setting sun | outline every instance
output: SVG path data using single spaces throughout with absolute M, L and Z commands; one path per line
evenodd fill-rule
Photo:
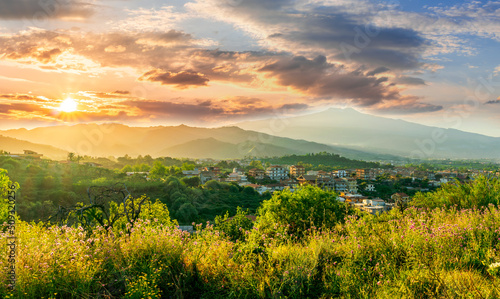
M 73 112 L 77 110 L 77 103 L 74 99 L 68 98 L 62 102 L 60 106 L 59 110 L 65 112 Z

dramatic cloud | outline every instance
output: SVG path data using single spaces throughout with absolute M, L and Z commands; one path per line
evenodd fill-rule
M 0 117 L 7 119 L 17 119 L 42 120 L 55 123 L 80 123 L 101 121 L 122 122 L 138 121 L 149 123 L 164 119 L 175 122 L 182 122 L 196 125 L 211 124 L 215 122 L 231 122 L 247 120 L 257 117 L 280 115 L 287 115 L 300 111 L 306 111 L 311 107 L 306 103 L 291 102 L 284 104 L 273 104 L 263 98 L 239 96 L 220 98 L 216 98 L 161 100 L 151 100 L 132 96 L 126 91 L 105 92 L 85 91 L 74 94 L 69 94 L 68 97 L 75 99 L 78 103 L 78 110 L 72 113 L 64 113 L 58 109 L 63 99 L 55 99 L 19 94 L 10 94 L 0 95 L 0 99 L 4 99 L 7 103 L 0 102 Z
M 195 102 L 187 103 L 167 101 L 159 101 L 136 99 L 132 99 L 121 102 L 120 104 L 136 109 L 142 114 L 146 115 L 150 115 L 154 118 L 159 117 L 165 117 L 188 120 L 189 121 L 203 121 L 207 122 L 242 119 L 246 119 L 252 116 L 269 116 L 273 115 L 279 111 L 286 112 L 291 110 L 300 111 L 307 110 L 308 104 L 293 103 L 276 106 L 270 105 L 267 101 L 258 98 L 240 97 L 232 97 L 227 99 L 217 100 L 198 100 Z
M 341 65 L 329 64 L 324 56 L 317 56 L 315 59 L 311 60 L 301 56 L 291 58 L 285 58 L 262 67 L 259 71 L 264 72 L 269 74 L 269 78 L 275 78 L 280 85 L 287 86 L 305 93 L 323 97 L 328 96 L 340 99 L 352 99 L 356 103 L 363 106 L 369 106 L 385 100 L 395 100 L 400 98 L 399 91 L 392 87 L 382 84 L 389 79 L 385 77 L 364 76 L 360 70 L 348 72 Z
M 68 0 L 60 1 L 54 0 L 50 1 L 30 0 L 4 0 L 0 2 L 0 19 L 12 20 L 15 19 L 26 19 L 39 21 L 45 19 L 81 19 L 85 19 L 94 14 L 95 10 L 94 4 L 88 2 L 73 0 Z
M 144 74 L 139 80 L 146 81 L 159 82 L 164 85 L 174 85 L 178 88 L 185 88 L 191 86 L 206 86 L 209 79 L 205 75 L 198 73 L 190 71 L 182 71 L 178 73 L 167 72 L 159 70 L 153 70 Z
M 316 53 L 345 62 L 353 62 L 375 66 L 389 67 L 395 69 L 413 69 L 421 67 L 420 56 L 428 45 L 425 39 L 416 31 L 406 28 L 383 27 L 370 26 L 370 21 L 373 16 L 373 11 L 360 9 L 355 10 L 341 2 L 329 2 L 323 5 L 309 5 L 304 1 L 272 1 L 272 4 L 259 0 L 246 0 L 234 5 L 225 0 L 203 0 L 187 6 L 193 10 L 210 18 L 232 23 L 256 37 L 264 46 L 301 55 Z M 206 9 L 209 7 L 217 7 L 216 12 Z
M 255 78 L 251 70 L 254 65 L 277 54 L 272 54 L 252 52 L 238 52 L 211 50 L 205 49 L 197 44 L 197 40 L 190 35 L 179 31 L 134 33 L 130 32 L 100 34 L 59 31 L 32 30 L 22 34 L 0 36 L 0 58 L 12 60 L 27 64 L 38 65 L 41 69 L 52 70 L 66 70 L 75 72 L 101 72 L 103 67 L 130 67 L 135 69 L 143 75 L 148 72 L 142 79 L 162 82 L 163 84 L 181 87 L 184 81 L 189 85 L 205 85 L 210 80 L 224 80 L 238 82 L 250 82 Z
M 137 100 L 130 100 L 121 103 L 124 105 L 137 108 L 144 113 L 149 113 L 155 115 L 170 116 L 180 118 L 203 118 L 224 113 L 223 109 L 217 107 L 213 107 L 211 101 L 205 101 L 197 103 L 177 103 L 165 101 Z
M 425 103 L 430 99 L 408 96 L 410 90 L 432 87 L 430 73 L 442 67 L 433 55 L 457 52 L 457 47 L 470 54 L 474 51 L 466 42 L 472 29 L 465 28 L 468 23 L 482 28 L 478 36 L 496 38 L 498 13 L 493 2 L 484 5 L 474 2 L 464 5 L 428 9 L 418 13 L 403 11 L 397 5 L 378 1 L 348 0 L 193 0 L 185 5 L 178 5 L 117 11 L 114 19 L 105 21 L 102 29 L 89 25 L 90 30 L 53 25 L 46 28 L 66 28 L 46 30 L 32 27 L 15 33 L 0 33 L 0 61 L 6 65 L 21 64 L 22 68 L 50 73 L 75 73 L 75 82 L 86 81 L 79 90 L 101 90 L 88 94 L 86 114 L 93 114 L 97 118 L 106 115 L 117 117 L 146 118 L 150 115 L 171 116 L 175 113 L 186 118 L 191 114 L 214 119 L 267 114 L 276 109 L 299 111 L 327 103 L 366 107 L 403 114 L 429 112 L 442 109 L 441 105 Z M 69 18 L 87 18 L 94 13 L 97 1 L 91 0 L 78 1 L 64 0 L 49 17 L 54 19 Z M 45 1 L 0 1 L 0 18 L 21 19 L 43 6 Z M 234 34 L 235 41 L 244 35 L 251 47 L 239 45 L 227 47 L 223 39 Z M 221 38 L 218 32 L 198 25 L 217 23 L 217 29 L 236 28 L 233 32 Z M 496 25 L 479 25 L 481 15 Z M 135 98 L 137 88 L 149 90 L 139 96 L 148 98 Z M 115 84 L 103 86 L 107 76 L 112 77 Z M 123 87 L 116 83 L 122 79 L 132 85 Z M 459 33 L 451 33 L 453 26 L 458 24 Z M 126 114 L 118 114 L 119 109 L 129 109 Z M 96 113 L 96 107 L 109 110 Z M 491 28 L 491 35 L 486 35 L 485 28 Z M 116 92 L 102 92 L 108 88 Z M 276 93 L 276 98 L 265 94 Z M 84 86 L 92 81 L 91 87 Z

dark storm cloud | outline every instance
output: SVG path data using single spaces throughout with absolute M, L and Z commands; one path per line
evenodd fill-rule
M 46 18 L 52 19 L 61 18 L 72 18 L 85 19 L 94 14 L 95 8 L 93 4 L 86 2 L 74 0 L 6 0 L 2 0 L 0 3 L 0 19 L 11 20 L 17 19 L 40 20 Z

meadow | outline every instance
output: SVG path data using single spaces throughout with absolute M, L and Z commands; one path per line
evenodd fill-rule
M 21 222 L 17 223 L 17 283 L 15 291 L 10 292 L 4 283 L 0 288 L 0 297 L 5 298 L 474 298 L 500 298 L 500 210 L 495 203 L 475 207 L 473 197 L 482 197 L 495 188 L 483 188 L 482 184 L 496 187 L 498 180 L 479 180 L 470 184 L 470 189 L 458 186 L 473 206 L 459 208 L 455 205 L 433 208 L 414 206 L 376 216 L 356 212 L 334 200 L 335 194 L 308 186 L 293 194 L 283 191 L 262 204 L 256 223 L 248 225 L 242 212 L 232 219 L 218 218 L 214 224 L 198 224 L 196 233 L 192 234 L 175 229 L 175 223 L 165 218 L 143 217 L 119 229 L 96 227 L 90 232 L 76 225 L 72 227 Z M 7 232 L 0 233 L 0 252 L 7 253 L 6 242 Z M 321 200 L 330 210 L 314 209 Z M 7 258 L 2 254 L 0 261 L 2 269 L 7 265 Z M 0 275 L 0 281 L 8 281 L 4 270 Z M 434 194 L 446 198 L 443 190 Z

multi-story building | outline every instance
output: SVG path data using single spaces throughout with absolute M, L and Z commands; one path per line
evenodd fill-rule
M 265 171 L 261 169 L 256 168 L 252 168 L 254 169 L 249 170 L 248 174 L 256 179 L 260 180 L 265 178 Z
M 305 174 L 305 167 L 300 165 L 294 165 L 290 166 L 290 176 L 294 178 L 297 178 Z
M 234 168 L 232 174 L 231 172 L 225 180 L 227 182 L 232 182 L 245 183 L 248 181 L 247 177 L 244 173 L 242 169 Z
M 289 177 L 288 174 L 289 173 L 287 168 L 277 165 L 272 165 L 266 169 L 266 175 L 270 178 L 274 180 L 281 180 L 285 179 Z
M 333 171 L 332 173 L 335 177 L 342 178 L 347 177 L 348 175 L 347 171 L 345 170 L 335 170 L 337 171 Z
M 338 194 L 348 192 L 348 186 L 347 181 L 346 179 L 338 178 L 340 179 L 335 179 L 335 190 Z
M 356 172 L 356 177 L 357 179 L 370 180 L 375 180 L 378 174 L 378 171 L 375 169 L 357 169 Z
M 318 178 L 330 178 L 332 177 L 331 173 L 321 170 L 317 173 Z
M 335 181 L 332 177 L 324 176 L 319 176 L 316 181 L 317 182 L 317 186 L 321 187 L 323 189 L 330 190 L 334 190 L 335 188 Z
M 357 182 L 355 179 L 345 179 L 347 182 L 348 188 L 348 192 L 354 194 L 358 193 Z

